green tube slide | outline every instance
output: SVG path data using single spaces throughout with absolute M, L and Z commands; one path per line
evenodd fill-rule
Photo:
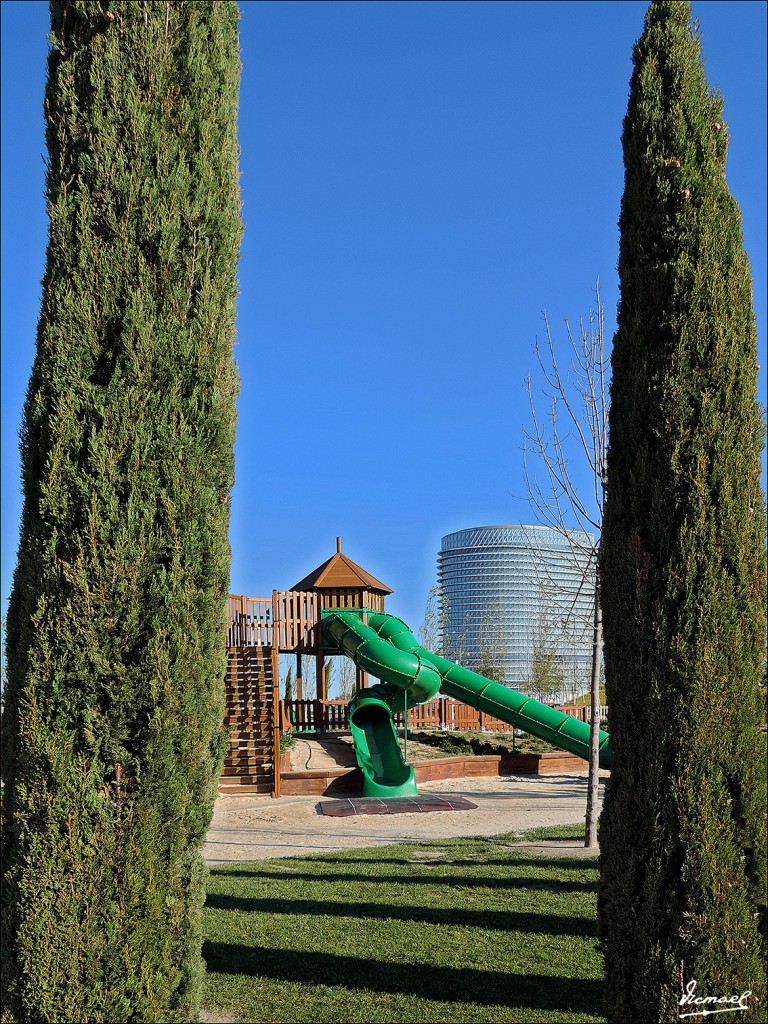
M 357 694 L 350 703 L 349 719 L 356 756 L 364 778 L 363 796 L 382 797 L 416 796 L 417 791 L 413 767 L 406 764 L 402 755 L 394 725 L 391 706 L 387 698 L 387 687 L 375 686 Z
M 328 610 L 323 613 L 323 642 L 325 647 L 340 651 L 352 659 L 358 667 L 382 680 L 385 685 L 358 692 L 350 705 L 350 720 L 357 757 L 364 776 L 364 795 L 397 796 L 415 794 L 415 785 L 406 778 L 408 767 L 403 760 L 391 716 L 407 707 L 430 700 L 439 692 L 454 698 L 585 759 L 589 759 L 589 725 L 426 650 L 419 645 L 409 628 L 402 620 L 384 613 L 362 610 Z M 608 734 L 601 730 L 599 742 L 601 768 L 611 768 L 612 756 Z

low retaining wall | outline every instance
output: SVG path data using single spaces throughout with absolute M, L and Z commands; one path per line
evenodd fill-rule
M 587 762 L 566 752 L 553 751 L 544 753 L 460 756 L 433 759 L 413 763 L 417 785 L 444 779 L 503 776 L 510 775 L 555 775 L 581 773 L 587 771 Z M 340 768 L 309 771 L 281 771 L 281 796 L 305 795 L 354 795 L 362 792 L 363 775 L 359 768 Z

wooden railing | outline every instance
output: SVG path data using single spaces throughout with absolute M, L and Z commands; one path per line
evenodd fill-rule
M 294 700 L 288 701 L 282 700 L 282 718 L 284 728 L 299 732 L 315 731 L 322 732 L 345 731 L 349 730 L 348 709 L 348 702 L 343 700 Z
M 321 593 L 302 591 L 273 591 L 272 597 L 228 596 L 227 647 L 241 647 L 260 646 L 277 648 L 282 653 L 296 652 L 315 653 L 320 649 L 321 607 L 353 608 L 362 607 L 378 610 L 383 608 L 383 595 L 353 588 L 324 589 Z
M 311 592 L 274 591 L 271 597 L 230 596 L 228 600 L 228 617 L 227 646 L 232 647 L 247 647 L 254 646 L 275 647 L 282 652 L 315 650 L 318 646 L 317 631 L 320 618 L 320 599 L 318 594 Z
M 282 651 L 300 651 L 315 650 L 318 645 L 317 631 L 321 615 L 320 610 L 320 596 L 312 592 L 273 591 L 273 606 L 274 645 Z
M 345 587 L 338 587 L 334 588 L 324 588 L 322 593 L 323 601 L 323 607 L 344 609 L 364 607 L 376 611 L 384 611 L 384 595 L 359 588 Z
M 231 648 L 240 647 L 272 646 L 272 598 L 238 596 L 230 595 L 228 599 L 228 615 L 227 646 Z

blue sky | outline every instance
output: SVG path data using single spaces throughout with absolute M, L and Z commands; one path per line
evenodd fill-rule
M 419 626 L 442 534 L 468 526 L 534 521 L 524 495 L 521 448 L 528 413 L 524 385 L 545 308 L 554 323 L 586 313 L 599 275 L 611 336 L 617 297 L 618 218 L 623 179 L 620 133 L 627 100 L 633 43 L 642 31 L 646 2 L 359 2 L 241 3 L 242 76 L 240 126 L 245 233 L 240 264 L 237 355 L 242 381 L 232 524 L 232 591 L 256 595 L 291 586 L 334 551 L 336 534 L 343 535 L 345 552 L 394 588 L 390 610 Z M 2 598 L 5 609 L 15 561 L 20 508 L 17 429 L 33 354 L 45 245 L 43 96 L 48 25 L 47 2 L 6 2 L 2 9 Z M 694 2 L 710 84 L 722 90 L 732 140 L 726 174 L 744 215 L 745 244 L 752 263 L 762 367 L 766 363 L 766 6 L 763 2 Z

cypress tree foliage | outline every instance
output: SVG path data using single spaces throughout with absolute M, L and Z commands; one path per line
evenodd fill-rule
M 749 266 L 742 244 L 740 212 L 724 181 L 727 135 L 720 96 L 709 91 L 689 3 L 652 0 L 637 47 L 623 139 L 626 176 L 620 223 L 620 300 L 614 350 L 607 493 L 601 565 L 607 691 L 614 761 L 601 822 L 600 930 L 606 965 L 608 1021 L 668 1022 L 702 1006 L 678 1005 L 689 983 L 696 981 L 695 997 L 720 997 L 752 991 L 740 1020 L 765 1020 L 766 785 L 761 680 L 765 649 L 764 501 L 760 486 L 761 419 L 756 399 L 756 337 Z
M 192 1021 L 198 1015 L 204 871 L 199 849 L 208 827 L 222 758 L 225 611 L 229 582 L 228 528 L 238 381 L 232 351 L 241 225 L 236 124 L 240 67 L 236 3 L 70 0 L 50 3 L 52 28 L 45 107 L 48 153 L 47 194 L 50 228 L 36 356 L 27 395 L 22 433 L 24 505 L 18 562 L 8 616 L 8 681 L 3 719 L 5 804 L 3 949 L 4 1021 Z

